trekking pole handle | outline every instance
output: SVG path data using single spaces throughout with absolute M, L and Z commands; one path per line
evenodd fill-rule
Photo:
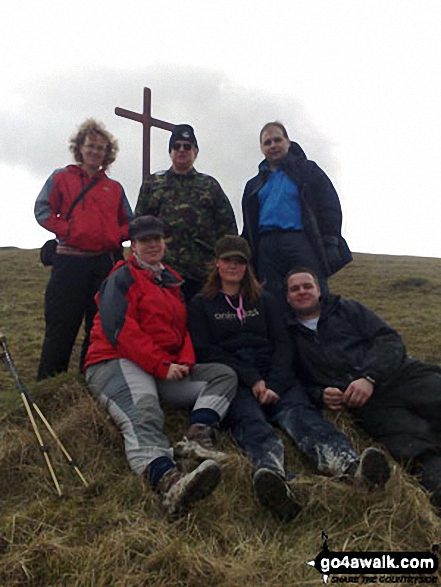
M 6 343 L 6 338 L 1 329 L 0 331 L 0 342 L 3 346 L 4 343 Z

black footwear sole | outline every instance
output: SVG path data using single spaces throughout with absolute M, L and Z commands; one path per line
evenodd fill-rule
M 369 447 L 362 453 L 358 470 L 357 471 L 355 477 L 366 484 L 369 487 L 379 486 L 380 488 L 385 486 L 390 477 L 390 468 L 386 456 L 383 451 L 380 450 L 373 447 Z
M 255 474 L 253 478 L 253 485 L 257 498 L 261 505 L 269 509 L 278 520 L 287 522 L 292 520 L 300 513 L 301 505 L 297 504 L 291 491 L 283 478 L 269 469 L 259 469 Z

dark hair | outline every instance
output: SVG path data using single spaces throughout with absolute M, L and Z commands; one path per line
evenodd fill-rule
M 319 285 L 319 280 L 317 275 L 312 269 L 305 267 L 304 267 L 298 266 L 300 267 L 295 267 L 289 271 L 288 272 L 285 277 L 284 284 L 285 282 L 285 289 L 287 289 L 288 285 L 289 278 L 293 275 L 301 273 L 306 273 L 312 276 L 316 284 Z
M 256 303 L 262 294 L 263 289 L 257 280 L 249 263 L 247 263 L 245 273 L 240 288 L 240 292 L 246 300 L 253 304 Z M 221 289 L 221 279 L 217 267 L 213 267 L 202 289 L 202 294 L 210 299 L 212 299 L 218 294 Z
M 289 137 L 287 131 L 285 127 L 282 123 L 278 121 L 273 121 L 275 122 L 269 122 L 264 125 L 260 132 L 259 139 L 260 143 L 262 141 L 262 137 L 263 133 L 267 131 L 270 127 L 275 127 L 279 128 L 282 132 L 284 137 L 285 138 L 289 140 Z
M 90 136 L 92 137 L 99 136 L 103 137 L 107 142 L 105 155 L 102 166 L 107 167 L 115 161 L 117 153 L 119 149 L 117 141 L 112 134 L 107 131 L 103 124 L 98 122 L 92 118 L 88 118 L 79 127 L 77 133 L 70 138 L 70 143 L 69 150 L 73 153 L 75 161 L 82 164 L 83 160 L 80 150 L 81 146 L 85 143 L 87 137 Z

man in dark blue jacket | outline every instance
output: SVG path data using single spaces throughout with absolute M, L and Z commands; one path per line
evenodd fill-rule
M 291 270 L 287 276 L 287 299 L 293 311 L 286 315 L 288 330 L 295 347 L 294 354 L 298 372 L 316 403 L 334 410 L 348 409 L 367 433 L 385 445 L 395 459 L 407 466 L 411 472 L 418 476 L 421 484 L 432 493 L 432 503 L 441 510 L 441 369 L 437 366 L 423 363 L 407 355 L 405 347 L 398 333 L 375 314 L 360 303 L 333 295 L 320 300 L 320 289 L 316 275 L 310 269 Z
M 305 154 L 298 144 L 290 141 L 285 127 L 280 122 L 271 122 L 264 126 L 260 134 L 260 146 L 265 159 L 259 166 L 258 175 L 247 182 L 242 202 L 244 228 L 242 236 L 249 242 L 253 255 L 253 263 L 259 279 L 266 282 L 266 287 L 281 303 L 285 303 L 284 279 L 288 270 L 299 265 L 311 267 L 317 273 L 323 292 L 327 291 L 327 278 L 353 259 L 341 234 L 342 214 L 338 196 L 329 178 L 314 162 L 307 159 Z

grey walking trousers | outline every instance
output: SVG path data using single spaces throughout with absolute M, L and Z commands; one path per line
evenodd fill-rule
M 178 408 L 196 409 L 207 408 L 213 410 L 219 415 L 220 421 L 224 417 L 237 389 L 237 377 L 234 371 L 227 366 L 215 363 L 205 364 L 196 364 L 188 377 L 179 381 L 160 380 L 147 373 L 136 364 L 126 359 L 115 359 L 100 362 L 89 367 L 86 371 L 86 381 L 92 394 L 108 411 L 124 438 L 126 456 L 131 469 L 138 474 L 142 474 L 151 461 L 164 456 L 173 458 L 173 450 L 163 431 L 164 415 L 161 404 L 169 404 Z

